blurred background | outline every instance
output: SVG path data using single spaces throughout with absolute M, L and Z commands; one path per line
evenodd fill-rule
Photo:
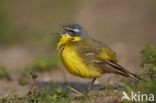
M 17 92 L 22 93 L 25 89 L 21 88 L 18 84 L 17 80 L 21 78 L 21 75 L 25 70 L 36 71 L 40 73 L 39 81 L 48 81 L 52 80 L 56 81 L 64 82 L 64 76 L 66 76 L 67 81 L 71 81 L 86 82 L 86 80 L 78 77 L 73 76 L 65 72 L 62 65 L 61 65 L 59 57 L 57 53 L 56 46 L 59 41 L 60 36 L 50 33 L 59 31 L 63 30 L 58 27 L 58 24 L 64 24 L 77 23 L 83 26 L 91 37 L 101 41 L 105 44 L 110 46 L 117 54 L 118 60 L 119 58 L 119 63 L 125 67 L 129 70 L 133 72 L 142 71 L 139 67 L 140 59 L 140 52 L 142 48 L 149 44 L 156 45 L 156 1 L 152 0 L 140 0 L 136 1 L 128 0 L 120 0 L 116 1 L 112 0 L 59 0 L 13 0 L 14 1 L 6 0 L 0 0 L 0 62 L 1 68 L 6 68 L 7 73 L 12 80 L 10 81 L 3 79 L 0 80 L 0 97 L 6 94 L 12 90 L 17 90 Z M 100 84 L 106 84 L 105 79 L 110 77 L 106 75 L 99 79 Z M 2 72 L 1 75 L 5 75 Z M 120 75 L 118 78 L 121 79 Z

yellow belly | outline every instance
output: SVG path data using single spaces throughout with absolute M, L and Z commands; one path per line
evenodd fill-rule
M 81 77 L 88 78 L 96 78 L 101 76 L 102 75 L 102 71 L 98 71 L 100 70 L 90 65 L 88 65 L 84 63 L 83 62 L 80 56 L 78 56 L 76 50 L 73 50 L 75 49 L 69 47 L 65 47 L 63 51 L 62 50 L 61 58 L 64 65 L 69 72 L 75 75 L 77 75 Z

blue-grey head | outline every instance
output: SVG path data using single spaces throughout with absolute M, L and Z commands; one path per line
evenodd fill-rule
M 74 37 L 88 37 L 88 34 L 83 27 L 82 28 L 79 24 L 75 24 L 63 25 L 59 24 L 59 26 L 65 29 L 65 33 L 69 34 L 69 36 Z

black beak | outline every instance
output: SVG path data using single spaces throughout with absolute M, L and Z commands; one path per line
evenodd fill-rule
M 52 32 L 52 34 L 60 34 L 61 35 L 65 33 L 66 32 Z M 65 29 L 67 27 L 65 25 L 59 24 L 57 25 L 60 26 L 60 27 Z
M 69 28 L 68 25 L 57 24 L 59 25 L 57 26 L 59 26 L 64 29 L 65 29 L 65 32 L 54 32 L 51 34 L 58 34 L 62 35 L 66 33 L 66 32 L 73 31 L 73 29 Z
M 60 34 L 61 35 L 65 33 L 63 32 L 52 32 L 52 34 Z

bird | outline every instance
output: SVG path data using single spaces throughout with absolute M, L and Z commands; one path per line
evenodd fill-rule
M 118 63 L 117 56 L 116 58 L 116 53 L 108 46 L 99 41 L 94 39 L 89 36 L 87 32 L 83 27 L 78 24 L 69 24 L 65 25 L 59 24 L 60 27 L 64 29 L 64 32 L 57 32 L 54 34 L 60 34 L 61 36 L 60 41 L 57 45 L 57 48 L 62 62 L 64 66 L 67 70 L 70 73 L 74 75 L 79 76 L 83 78 L 87 78 L 92 79 L 92 81 L 89 87 L 92 88 L 94 83 L 96 79 L 102 76 L 103 74 L 110 73 L 121 75 L 127 77 L 131 77 L 137 80 L 141 80 L 141 78 L 137 76 L 120 65 Z

